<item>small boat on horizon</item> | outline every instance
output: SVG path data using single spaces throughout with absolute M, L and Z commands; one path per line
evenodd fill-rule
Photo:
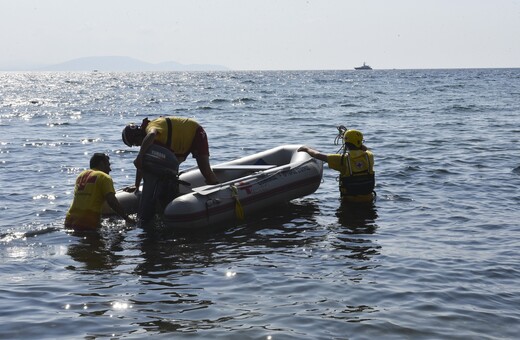
M 364 62 L 362 66 L 356 67 L 355 66 L 355 70 L 372 70 L 372 68 Z

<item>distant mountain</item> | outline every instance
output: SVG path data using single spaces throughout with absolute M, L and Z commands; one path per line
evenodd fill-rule
M 171 61 L 154 64 L 142 61 L 134 58 L 122 56 L 101 56 L 99 57 L 87 57 L 75 59 L 62 63 L 37 68 L 36 71 L 110 71 L 117 72 L 160 71 L 224 71 L 229 70 L 227 67 L 219 65 L 203 64 L 190 64 L 186 65 Z

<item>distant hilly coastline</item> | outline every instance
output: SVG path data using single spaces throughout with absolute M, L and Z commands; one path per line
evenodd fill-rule
M 98 56 L 96 57 L 87 57 L 79 58 L 57 64 L 37 67 L 38 68 L 27 69 L 24 71 L 93 71 L 116 72 L 129 72 L 152 71 L 229 71 L 227 67 L 221 65 L 203 64 L 183 64 L 172 61 L 163 62 L 154 64 L 142 61 L 131 57 L 121 56 Z

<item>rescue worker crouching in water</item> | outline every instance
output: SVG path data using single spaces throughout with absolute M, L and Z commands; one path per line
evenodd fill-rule
M 306 146 L 299 147 L 298 151 L 307 153 L 312 157 L 328 163 L 330 168 L 340 172 L 339 187 L 342 199 L 348 202 L 353 202 L 366 203 L 373 202 L 375 195 L 374 189 L 375 185 L 374 160 L 373 153 L 367 149 L 363 142 L 363 135 L 360 131 L 354 130 L 346 130 L 343 135 L 344 151 L 342 154 L 325 154 Z
M 95 153 L 90 160 L 90 169 L 82 171 L 78 176 L 75 183 L 74 196 L 72 204 L 67 213 L 65 220 L 65 227 L 69 229 L 73 229 L 77 231 L 92 231 L 98 229 L 100 225 L 103 205 L 105 200 L 111 208 L 128 223 L 135 224 L 134 220 L 128 216 L 119 202 L 116 197 L 112 179 L 109 175 L 111 170 L 109 158 L 106 154 L 100 153 Z
M 126 188 L 126 191 L 138 193 L 141 180 L 144 180 L 138 211 L 138 217 L 141 223 L 146 225 L 153 217 L 157 209 L 161 213 L 166 205 L 178 192 L 178 185 L 179 181 L 177 176 L 179 164 L 183 162 L 190 153 L 196 159 L 198 167 L 205 179 L 206 183 L 210 185 L 220 183 L 212 170 L 209 161 L 209 149 L 207 137 L 205 131 L 195 120 L 181 117 L 161 117 L 151 121 L 145 118 L 140 126 L 130 123 L 122 131 L 123 142 L 128 146 L 140 146 L 140 150 L 134 162 L 136 169 L 135 188 Z M 176 178 L 159 173 L 169 168 Z M 161 155 L 158 162 L 151 161 L 157 154 Z

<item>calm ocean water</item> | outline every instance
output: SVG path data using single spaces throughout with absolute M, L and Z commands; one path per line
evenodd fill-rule
M 139 339 L 144 338 L 317 339 L 514 339 L 520 331 L 520 69 L 472 69 L 464 70 L 426 70 L 191 73 L 0 73 L 0 339 Z M 71 199 L 75 179 L 94 151 L 110 153 L 115 187 L 133 184 L 135 149 L 126 148 L 120 138 L 124 124 L 167 114 L 194 117 L 207 129 L 213 165 L 279 145 L 302 143 L 333 154 L 336 124 L 362 130 L 375 156 L 378 200 L 373 207 L 362 209 L 342 205 L 338 199 L 336 173 L 325 166 L 323 183 L 314 194 L 226 228 L 189 234 L 145 231 L 125 226 L 120 220 L 106 220 L 99 235 L 81 236 L 64 232 L 62 224 Z M 191 158 L 182 167 L 194 166 Z

